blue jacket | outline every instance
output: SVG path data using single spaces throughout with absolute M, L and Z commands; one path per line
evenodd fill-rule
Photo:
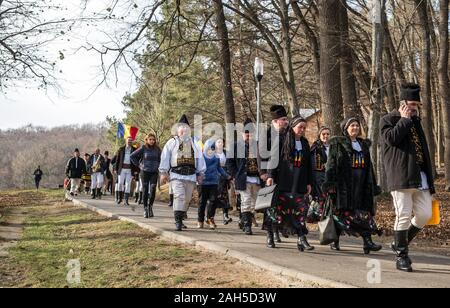
M 219 185 L 220 180 L 221 176 L 225 177 L 229 177 L 229 176 L 220 165 L 220 159 L 215 156 L 211 157 L 204 155 L 205 160 L 207 168 L 205 175 L 205 177 L 202 185 L 206 186 Z

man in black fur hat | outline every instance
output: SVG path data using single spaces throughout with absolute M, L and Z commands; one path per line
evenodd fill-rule
M 432 217 L 432 195 L 435 191 L 430 152 L 419 115 L 420 97 L 420 85 L 409 83 L 401 86 L 401 106 L 399 110 L 395 110 L 381 119 L 380 124 L 383 161 L 386 172 L 387 185 L 393 196 L 397 218 L 394 225 L 395 240 L 391 247 L 397 255 L 397 269 L 403 271 L 412 272 L 411 261 L 409 257 L 409 245 Z M 413 214 L 416 215 L 411 219 Z

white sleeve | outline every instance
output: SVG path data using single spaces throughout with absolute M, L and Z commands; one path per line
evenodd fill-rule
M 195 173 L 204 175 L 207 169 L 207 168 L 203 153 L 202 152 L 196 143 L 195 145 L 197 156 L 197 169 Z
M 171 168 L 171 160 L 172 150 L 174 147 L 175 139 L 170 139 L 166 144 L 163 149 L 161 156 L 161 161 L 159 169 L 160 173 L 169 173 L 169 172 Z

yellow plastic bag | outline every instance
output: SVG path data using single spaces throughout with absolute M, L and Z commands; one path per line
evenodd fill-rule
M 439 225 L 441 220 L 440 213 L 440 202 L 437 200 L 433 200 L 432 207 L 432 217 L 430 220 L 427 225 L 430 226 L 435 226 Z

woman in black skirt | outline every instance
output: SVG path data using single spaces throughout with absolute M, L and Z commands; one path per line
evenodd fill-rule
M 377 186 L 370 153 L 371 142 L 369 140 L 360 138 L 361 132 L 361 128 L 360 121 L 355 118 L 350 118 L 341 124 L 342 131 L 344 136 L 332 138 L 330 142 L 330 151 L 326 168 L 326 178 L 323 186 L 323 190 L 329 193 L 335 206 L 334 217 L 339 234 L 343 233 L 351 236 L 362 237 L 364 242 L 363 249 L 365 254 L 381 250 L 382 246 L 374 244 L 371 236 L 376 234 L 381 235 L 381 231 L 378 229 L 374 218 L 375 214 L 375 206 L 374 197 L 381 192 L 378 186 Z M 340 250 L 339 240 L 332 245 L 332 249 L 336 250 Z
M 277 183 L 277 196 L 272 207 L 267 211 L 266 215 L 272 222 L 272 224 L 266 224 L 267 232 L 267 244 L 269 248 L 275 248 L 273 227 L 275 226 L 292 234 L 298 234 L 298 239 L 297 246 L 300 251 L 315 249 L 308 242 L 306 237 L 308 233 L 306 226 L 306 218 L 309 206 L 309 196 L 312 190 L 312 174 L 311 155 L 309 143 L 304 136 L 307 125 L 306 121 L 300 117 L 295 117 L 291 122 L 281 151 L 281 155 L 279 163 L 276 169 L 269 170 L 269 178 L 266 185 L 270 186 Z
M 323 208 L 326 198 L 326 192 L 323 193 L 322 186 L 325 181 L 325 166 L 329 155 L 331 131 L 328 127 L 322 127 L 319 131 L 319 136 L 317 141 L 315 141 L 311 147 L 311 159 L 313 176 L 312 197 L 312 203 L 311 203 L 308 215 L 308 223 L 317 223 L 320 219 L 323 213 Z

